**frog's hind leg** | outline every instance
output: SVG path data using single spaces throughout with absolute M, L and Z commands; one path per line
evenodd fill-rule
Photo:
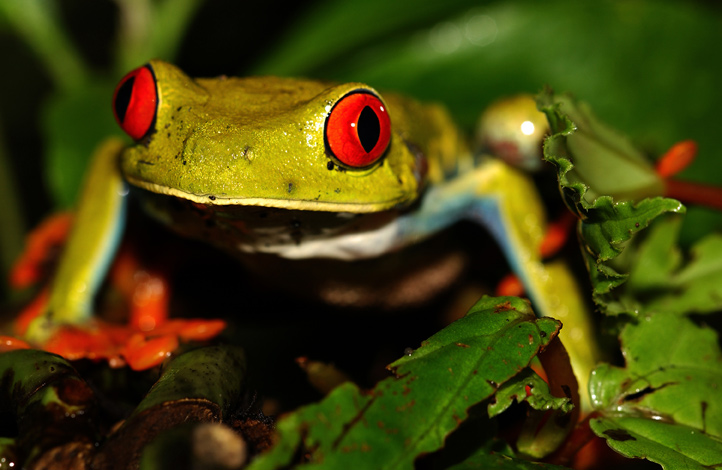
M 476 184 L 473 200 L 469 205 L 467 217 L 485 226 L 499 244 L 512 268 L 521 280 L 539 315 L 553 317 L 561 320 L 564 326 L 560 337 L 569 352 L 571 363 L 583 389 L 581 394 L 585 410 L 589 403 L 584 390 L 591 372 L 598 358 L 593 328 L 590 322 L 590 313 L 583 297 L 578 283 L 564 262 L 560 261 L 543 262 L 541 248 L 546 232 L 545 212 L 533 182 L 524 174 L 499 161 L 487 160 L 475 172 Z

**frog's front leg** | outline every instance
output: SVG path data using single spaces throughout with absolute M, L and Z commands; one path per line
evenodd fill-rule
M 128 248 L 116 257 L 124 226 L 128 191 L 117 164 L 119 154 L 125 146 L 118 139 L 108 139 L 98 149 L 93 157 L 76 212 L 73 225 L 46 299 L 42 296 L 16 321 L 16 330 L 31 344 L 71 359 L 87 358 L 107 360 L 113 366 L 127 365 L 137 370 L 153 367 L 161 362 L 178 347 L 180 341 L 202 341 L 212 338 L 225 328 L 225 321 L 209 319 L 167 319 L 168 288 L 163 277 L 143 267 Z M 95 294 L 108 273 L 114 259 L 111 282 L 128 300 L 130 314 L 127 324 L 113 324 L 95 319 L 93 309 Z M 28 323 L 27 316 L 35 317 Z
M 510 265 L 522 281 L 539 315 L 555 317 L 563 322 L 564 328 L 561 338 L 569 353 L 572 365 L 581 384 L 585 384 L 598 357 L 593 329 L 590 323 L 589 313 L 578 285 L 568 268 L 562 261 L 542 263 L 540 246 L 545 234 L 545 212 L 533 182 L 523 173 L 496 159 L 488 159 L 473 170 L 455 179 L 432 188 L 426 194 L 419 210 L 399 219 L 399 239 L 410 240 L 422 238 L 458 220 L 466 218 L 484 225 L 489 231 L 502 249 Z
M 118 166 L 118 156 L 125 146 L 121 140 L 112 137 L 101 144 L 94 155 L 84 183 L 73 227 L 60 260 L 59 265 L 51 286 L 49 299 L 41 315 L 30 324 L 25 335 L 32 343 L 43 344 L 60 325 L 68 324 L 77 325 L 90 319 L 93 298 L 105 276 L 118 246 L 125 222 L 127 187 L 120 174 Z

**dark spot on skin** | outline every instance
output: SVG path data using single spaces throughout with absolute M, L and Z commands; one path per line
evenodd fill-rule
M 293 183 L 288 183 L 287 193 L 291 193 L 293 189 Z
M 640 225 L 637 221 L 637 223 L 635 223 L 635 227 L 638 228 L 640 227 Z
M 621 442 L 631 440 L 637 440 L 626 431 L 621 429 L 611 429 L 603 432 L 604 435 L 613 440 Z
M 180 106 L 176 108 L 176 111 L 180 111 L 182 110 L 182 106 Z
M 540 331 L 540 337 L 545 338 L 547 335 L 548 334 L 544 331 Z
M 171 132 L 167 133 L 167 137 L 170 138 L 171 134 L 169 133 Z
M 139 160 L 138 163 L 141 164 L 148 165 L 152 165 L 150 166 L 154 165 L 154 163 L 147 161 L 143 160 Z
M 163 127 L 166 129 L 168 129 L 170 127 L 170 123 L 168 123 Z
M 333 191 L 338 194 L 339 193 L 341 192 L 341 189 L 339 188 L 337 188 Z
M 184 165 L 186 165 L 187 162 L 185 160 L 181 163 Z
M 211 196 L 210 194 L 209 199 L 214 201 L 215 199 L 216 201 L 216 197 L 212 195 Z
M 329 170 L 333 170 L 334 168 L 334 163 L 332 161 L 328 161 L 327 164 L 327 169 Z

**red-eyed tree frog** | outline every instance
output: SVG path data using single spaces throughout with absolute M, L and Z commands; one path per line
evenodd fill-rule
M 381 94 L 363 83 L 336 84 L 319 81 L 268 77 L 191 79 L 173 65 L 155 59 L 125 76 L 116 89 L 113 105 L 118 124 L 136 143 L 127 148 L 118 140 L 109 140 L 95 155 L 77 211 L 75 226 L 63 254 L 44 312 L 30 324 L 26 336 L 31 342 L 44 343 L 60 324 L 82 324 L 91 318 L 93 297 L 115 253 L 123 229 L 128 193 L 139 195 L 150 213 L 180 233 L 205 240 L 240 257 L 267 256 L 287 260 L 329 259 L 352 263 L 404 249 L 464 219 L 480 223 L 491 233 L 522 282 L 538 313 L 558 318 L 565 324 L 562 336 L 578 375 L 588 377 L 596 355 L 585 307 L 576 282 L 562 263 L 543 263 L 538 250 L 545 233 L 545 212 L 530 177 L 503 161 L 473 150 L 444 108 L 390 93 Z M 543 132 L 543 115 L 533 110 L 523 131 L 528 134 Z

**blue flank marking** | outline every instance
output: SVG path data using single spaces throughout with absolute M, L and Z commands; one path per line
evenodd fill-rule
M 484 226 L 494 238 L 504 254 L 507 261 L 514 273 L 519 277 L 526 289 L 527 295 L 531 297 L 532 301 L 538 304 L 537 294 L 530 281 L 529 274 L 524 270 L 518 255 L 519 251 L 512 245 L 505 222 L 505 218 L 502 215 L 497 198 L 480 198 L 474 201 L 471 209 L 467 215 L 468 218 Z M 536 310 L 537 315 L 541 316 L 543 312 Z
M 88 311 L 83 313 L 89 315 L 92 302 L 102 282 L 106 276 L 120 244 L 124 230 L 127 215 L 128 195 L 128 187 L 126 182 L 123 183 L 124 194 L 120 196 L 117 209 L 113 221 L 106 230 L 106 234 L 103 238 L 104 242 L 101 246 L 101 252 L 96 260 L 94 267 L 91 271 L 91 275 L 88 281 L 88 302 L 84 305 Z
M 512 244 L 508 235 L 508 230 L 496 196 L 481 197 L 472 193 L 464 193 L 452 198 L 440 198 L 432 188 L 425 196 L 421 206 L 418 211 L 403 216 L 398 219 L 398 239 L 413 242 L 418 241 L 446 228 L 459 221 L 465 219 L 478 223 L 486 228 L 498 244 L 513 271 L 517 274 L 526 287 L 529 294 L 534 297 L 529 278 L 523 267 L 517 251 Z
M 398 228 L 397 236 L 399 240 L 407 241 L 414 243 L 442 230 L 465 218 L 474 199 L 472 194 L 459 194 L 458 197 L 450 198 L 438 197 L 433 188 L 426 193 L 418 210 L 404 215 L 397 220 Z

